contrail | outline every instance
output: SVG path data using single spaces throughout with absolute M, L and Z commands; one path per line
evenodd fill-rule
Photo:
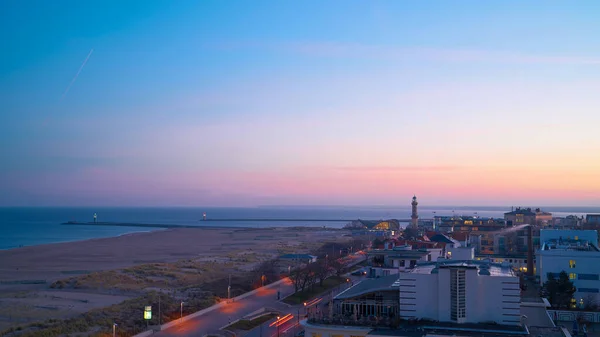
M 91 56 L 94 50 L 93 47 L 82 64 L 74 77 L 64 92 L 61 97 L 61 101 L 62 101 L 66 94 L 67 94 L 71 87 L 74 83 Z

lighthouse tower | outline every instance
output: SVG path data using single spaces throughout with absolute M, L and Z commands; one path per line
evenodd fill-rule
M 418 204 L 416 196 L 413 196 L 411 204 L 412 206 L 411 223 L 411 227 L 416 229 L 417 227 L 418 229 L 418 217 L 417 206 Z

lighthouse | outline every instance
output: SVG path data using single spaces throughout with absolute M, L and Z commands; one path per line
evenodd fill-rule
M 416 196 L 413 196 L 411 204 L 412 208 L 411 221 L 411 227 L 417 229 L 418 227 L 418 215 L 417 206 L 418 204 Z

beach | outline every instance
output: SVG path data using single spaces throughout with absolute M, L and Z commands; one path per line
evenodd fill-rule
M 128 234 L 116 237 L 25 247 L 0 251 L 0 330 L 20 324 L 51 318 L 64 318 L 93 309 L 119 303 L 138 294 L 149 286 L 142 283 L 137 288 L 121 280 L 112 282 L 122 275 L 114 270 L 163 263 L 175 272 L 185 269 L 178 265 L 182 261 L 207 271 L 202 275 L 203 279 L 194 279 L 194 282 L 211 281 L 223 276 L 225 272 L 242 274 L 251 270 L 260 263 L 286 252 L 308 252 L 326 242 L 349 239 L 344 236 L 346 231 L 333 229 L 293 227 L 293 228 L 180 228 Z M 56 287 L 56 280 L 82 280 L 79 287 Z M 104 281 L 93 280 L 89 275 L 102 276 Z

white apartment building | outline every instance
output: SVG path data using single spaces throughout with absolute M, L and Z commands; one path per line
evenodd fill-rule
M 419 264 L 406 272 L 384 277 L 364 280 L 337 295 L 327 309 L 302 322 L 307 337 L 361 337 L 376 336 L 380 337 L 421 336 L 485 336 L 522 337 L 531 333 L 526 326 L 521 311 L 519 280 L 508 264 L 502 265 L 481 261 L 461 261 L 451 259 Z M 556 334 L 538 330 L 535 335 L 554 336 L 566 336 L 560 332 Z M 394 329 L 388 327 L 398 320 L 407 321 Z
M 542 229 L 540 235 L 540 249 L 537 253 L 537 270 L 540 271 L 540 284 L 545 283 L 548 278 L 548 274 L 551 273 L 557 278 L 560 272 L 565 271 L 574 284 L 577 290 L 574 296 L 577 305 L 583 307 L 590 300 L 600 303 L 600 251 L 598 248 L 598 233 L 594 230 L 564 230 Z
M 416 267 L 409 272 L 399 274 L 399 310 L 400 316 L 405 318 L 426 319 L 443 322 L 468 323 L 495 322 L 504 325 L 518 325 L 520 321 L 520 294 L 519 279 L 509 265 L 497 265 L 486 262 L 472 261 L 441 260 L 436 263 L 423 264 Z

